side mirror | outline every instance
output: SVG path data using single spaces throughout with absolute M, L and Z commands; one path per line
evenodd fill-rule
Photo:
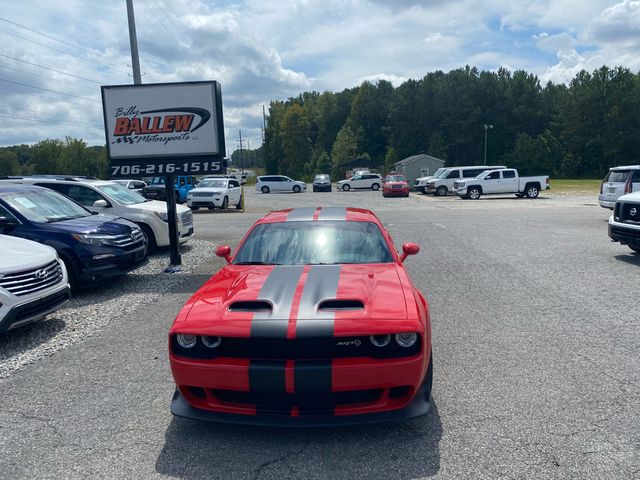
M 401 260 L 403 263 L 405 259 L 409 256 L 418 254 L 420 251 L 420 247 L 418 244 L 414 243 L 404 243 L 402 249 L 403 247 L 403 253 L 401 256 Z
M 106 200 L 98 200 L 94 202 L 93 207 L 100 208 L 106 208 L 109 206 Z
M 215 251 L 216 256 L 223 258 L 225 258 L 228 263 L 230 263 L 231 259 L 231 249 L 229 245 L 221 245 L 223 246 L 218 246 Z

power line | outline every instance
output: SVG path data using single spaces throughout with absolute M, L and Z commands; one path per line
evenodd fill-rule
M 67 125 L 95 129 L 103 129 L 103 126 L 80 124 L 52 120 L 28 118 L 5 114 L 0 113 L 0 117 L 4 117 L 16 119 L 18 120 L 29 121 L 36 123 L 43 123 L 41 122 L 47 123 Z
M 22 70 L 9 67 L 0 64 L 0 69 L 12 71 L 20 73 L 24 75 L 28 75 L 47 80 L 52 80 L 70 85 L 72 85 L 77 88 L 82 88 L 94 91 L 96 90 L 96 87 L 91 87 L 84 85 L 80 85 L 74 84 L 67 82 L 62 82 L 59 80 L 54 78 L 36 74 Z
M 35 110 L 27 109 L 20 107 L 19 107 L 18 111 L 14 111 L 17 109 L 14 109 L 8 106 L 2 106 L 0 108 L 4 108 L 6 114 L 16 114 L 14 113 L 20 114 L 24 112 L 25 113 L 32 113 L 38 115 L 40 115 L 44 113 L 50 113 L 48 112 L 44 112 Z M 88 120 L 92 120 L 91 118 L 85 115 L 80 115 L 81 118 L 84 118 Z
M 99 55 L 105 58 L 105 60 L 111 63 L 127 67 L 129 66 L 127 64 L 111 58 L 107 55 L 97 50 L 87 47 L 82 46 L 66 40 L 58 38 L 49 34 L 42 32 L 8 19 L 0 16 L 0 20 L 10 24 L 36 34 L 78 49 L 86 50 L 96 55 Z
M 39 87 L 23 83 L 5 79 L 1 78 L 0 77 L 0 81 L 23 86 L 36 89 L 50 92 L 55 93 L 61 95 L 77 98 L 94 102 L 95 100 L 88 97 L 83 97 L 71 94 L 49 89 L 43 87 Z
M 35 97 L 47 99 L 65 103 L 70 104 L 78 105 L 86 108 L 90 105 L 87 103 L 82 103 L 66 99 L 62 99 L 32 92 L 17 91 L 13 90 L 7 90 L 0 87 L 0 91 L 3 91 L 18 95 L 26 95 L 31 97 Z M 95 101 L 91 101 L 94 105 Z
M 101 85 L 101 82 L 91 79 L 66 72 L 42 65 L 32 62 L 21 59 L 0 53 L 0 56 L 14 60 L 20 62 L 41 68 L 61 74 L 83 80 Z

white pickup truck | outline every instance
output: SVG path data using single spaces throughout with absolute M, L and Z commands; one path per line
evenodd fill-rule
M 541 190 L 546 190 L 550 188 L 548 176 L 534 176 L 520 177 L 517 170 L 513 169 L 498 169 L 484 172 L 476 177 L 454 182 L 454 192 L 463 199 L 478 199 L 481 195 L 494 194 L 503 194 L 514 193 L 519 197 L 536 198 Z

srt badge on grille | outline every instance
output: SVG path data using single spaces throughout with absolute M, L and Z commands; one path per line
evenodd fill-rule
M 35 277 L 38 279 L 43 279 L 47 277 L 48 275 L 48 273 L 46 269 L 40 269 L 35 272 Z
M 343 347 L 360 347 L 362 342 L 358 339 L 354 339 L 356 340 L 346 341 L 341 341 L 336 343 L 336 346 Z
M 630 215 L 635 217 L 637 213 L 637 209 L 636 208 L 632 208 L 630 211 Z

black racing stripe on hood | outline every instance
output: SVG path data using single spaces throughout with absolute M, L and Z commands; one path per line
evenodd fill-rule
M 341 269 L 341 265 L 316 265 L 311 267 L 306 279 L 300 303 L 296 325 L 296 338 L 325 337 L 332 337 L 334 330 L 334 321 L 335 313 L 331 311 L 319 311 L 318 306 L 322 301 L 336 298 Z
M 297 208 L 292 210 L 288 215 L 286 219 L 287 222 L 294 221 L 312 221 L 315 213 L 317 209 L 316 207 L 306 207 L 304 208 Z
M 301 264 L 293 266 L 276 266 L 270 273 L 262 287 L 257 299 L 270 302 L 274 309 L 270 312 L 256 312 L 253 316 L 250 335 L 253 337 L 286 338 L 290 314 L 296 289 L 304 268 Z
M 323 221 L 327 220 L 332 221 L 346 221 L 346 207 L 323 207 L 320 211 L 318 218 L 319 221 Z

